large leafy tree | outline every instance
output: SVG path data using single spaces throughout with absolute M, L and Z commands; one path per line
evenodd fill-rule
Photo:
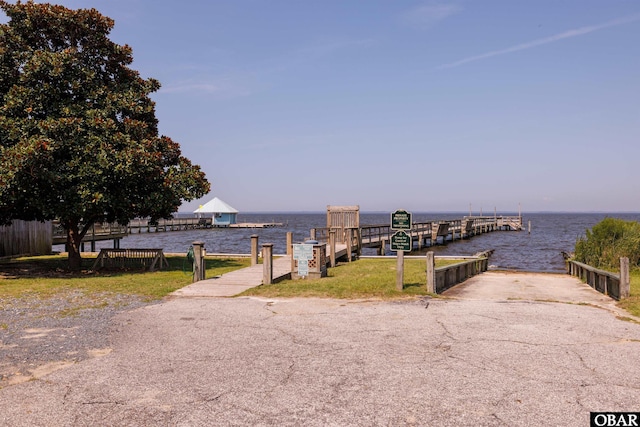
M 0 0 L 0 7 L 9 18 L 8 24 L 0 25 L 0 224 L 9 224 L 13 219 L 40 220 L 58 219 L 67 232 L 70 268 L 80 269 L 80 241 L 95 222 L 117 222 L 125 224 L 134 217 L 166 218 L 177 210 L 183 200 L 199 198 L 209 191 L 209 184 L 200 168 L 181 155 L 179 144 L 158 133 L 154 104 L 149 95 L 160 88 L 158 80 L 141 78 L 138 72 L 128 67 L 133 61 L 131 47 L 112 42 L 108 37 L 114 22 L 94 9 L 71 10 L 62 6 L 29 2 L 12 4 Z

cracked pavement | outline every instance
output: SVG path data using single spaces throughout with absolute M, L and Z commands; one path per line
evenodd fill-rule
M 640 324 L 619 320 L 613 312 L 594 306 L 551 302 L 472 297 L 468 288 L 465 299 L 437 299 L 394 302 L 308 299 L 208 298 L 180 298 L 118 314 L 112 327 L 112 351 L 101 357 L 84 360 L 40 379 L 0 389 L 0 425 L 23 426 L 116 426 L 303 425 L 368 426 L 377 425 L 462 426 L 589 425 L 589 411 L 640 411 Z

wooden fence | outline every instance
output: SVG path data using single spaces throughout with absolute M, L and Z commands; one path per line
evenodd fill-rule
M 52 243 L 51 222 L 26 221 L 14 220 L 10 226 L 0 226 L 0 257 L 22 255 L 37 255 L 50 254 L 52 251 Z
M 630 289 L 629 262 L 628 258 L 620 258 L 620 271 L 617 275 L 613 273 L 590 266 L 571 259 L 567 260 L 567 265 L 568 273 L 579 278 L 596 290 L 617 300 L 629 297 Z

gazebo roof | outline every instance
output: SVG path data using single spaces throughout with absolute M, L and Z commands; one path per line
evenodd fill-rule
M 216 197 L 211 200 L 194 211 L 194 213 L 239 213 L 238 211 L 223 201 Z

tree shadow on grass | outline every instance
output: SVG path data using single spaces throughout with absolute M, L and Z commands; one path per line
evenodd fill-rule
M 96 257 L 83 257 L 80 271 L 70 271 L 67 258 L 55 257 L 28 257 L 0 261 L 0 279 L 37 278 L 65 278 L 86 277 L 90 276 L 101 277 L 107 276 L 112 277 L 128 274 L 140 274 L 149 273 L 149 267 L 134 261 L 127 265 L 119 267 L 108 267 L 92 270 Z M 192 272 L 192 265 L 186 256 L 167 256 L 168 267 L 164 266 L 161 271 L 175 271 Z M 231 258 L 217 258 L 215 259 L 205 259 L 207 269 L 241 268 L 243 264 L 240 260 Z

